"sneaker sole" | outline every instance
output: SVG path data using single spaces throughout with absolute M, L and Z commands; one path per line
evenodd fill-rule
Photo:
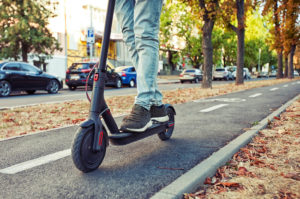
M 163 116 L 165 117 L 154 117 L 150 119 L 153 120 L 154 120 L 158 122 L 166 122 L 170 119 L 169 118 L 168 116 Z
M 127 131 L 136 132 L 143 132 L 147 129 L 153 125 L 151 124 L 153 124 L 151 120 L 142 128 L 138 129 L 126 128 Z

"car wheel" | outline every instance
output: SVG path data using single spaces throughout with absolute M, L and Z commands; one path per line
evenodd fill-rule
M 194 81 L 196 82 L 194 83 L 199 83 L 199 79 L 197 78 L 196 77 Z
M 130 80 L 129 85 L 131 87 L 135 87 L 135 82 L 132 78 L 132 80 Z
M 68 86 L 69 90 L 73 91 L 76 90 L 77 87 L 75 86 Z
M 181 84 L 185 82 L 182 80 L 180 80 Z
M 53 94 L 57 93 L 59 89 L 59 83 L 55 80 L 50 80 L 50 82 L 48 84 L 47 89 L 48 93 Z
M 30 94 L 30 95 L 35 93 L 37 91 L 35 90 L 26 90 L 27 93 Z
M 121 88 L 122 86 L 122 82 L 120 78 L 119 77 L 116 81 L 116 83 L 115 87 L 117 88 Z
M 224 80 L 228 81 L 229 79 L 227 75 L 224 79 Z
M 1 96 L 5 97 L 10 95 L 11 91 L 11 86 L 9 82 L 4 80 L 2 81 L 0 81 L 0 96 Z

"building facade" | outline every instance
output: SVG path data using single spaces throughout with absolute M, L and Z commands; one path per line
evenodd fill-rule
M 55 18 L 50 19 L 49 28 L 60 43 L 61 51 L 57 51 L 53 54 L 51 59 L 47 59 L 41 68 L 45 71 L 63 78 L 65 77 L 65 73 L 68 67 L 74 62 L 97 61 L 99 60 L 105 21 L 108 0 L 52 0 L 58 3 L 55 11 L 57 15 Z M 118 24 L 116 18 L 114 18 L 109 48 L 108 58 L 115 66 L 131 64 L 130 63 L 129 57 L 124 43 L 122 39 L 122 35 Z M 87 44 L 87 30 L 91 27 L 94 29 L 95 43 L 91 44 Z M 37 58 L 33 58 L 30 61 L 37 65 Z M 89 45 L 93 45 L 91 49 Z

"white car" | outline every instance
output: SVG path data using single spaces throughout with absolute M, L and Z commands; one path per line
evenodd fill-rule
M 198 83 L 202 80 L 203 74 L 202 76 L 202 71 L 199 69 L 186 69 L 180 74 L 180 78 L 179 78 L 181 83 L 185 83 L 183 82 L 188 81 Z
M 245 80 L 250 79 L 251 79 L 251 75 L 248 68 L 244 68 L 243 71 L 243 75 L 244 79 L 247 79 Z M 235 80 L 236 78 L 236 69 L 233 73 L 232 71 L 232 74 Z
M 294 76 L 299 76 L 299 75 L 298 71 L 294 70 Z
M 234 78 L 231 72 L 226 68 L 218 68 L 214 70 L 213 73 L 213 80 L 219 79 L 223 79 L 227 81 L 231 79 L 232 81 Z

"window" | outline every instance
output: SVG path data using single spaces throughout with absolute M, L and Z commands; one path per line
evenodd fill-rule
M 222 68 L 220 69 L 216 69 L 216 71 L 224 71 L 226 70 Z
M 21 64 L 22 66 L 21 70 L 24 71 L 29 72 L 36 73 L 40 70 L 35 67 L 28 64 Z
M 186 70 L 186 72 L 195 72 L 195 70 Z
M 131 68 L 130 72 L 135 72 L 135 68 L 133 68 L 135 67 Z
M 20 67 L 18 63 L 10 63 L 6 64 L 3 68 L 3 70 L 16 71 L 20 71 Z

